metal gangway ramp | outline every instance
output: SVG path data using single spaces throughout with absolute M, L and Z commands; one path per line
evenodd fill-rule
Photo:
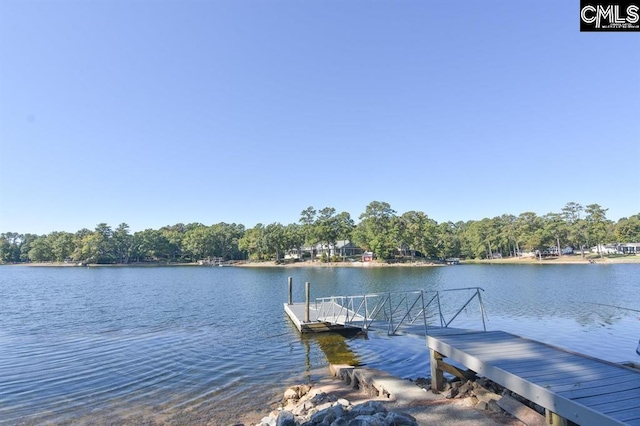
M 389 335 L 401 334 L 423 336 L 441 333 L 474 304 L 481 319 L 482 330 L 486 331 L 486 315 L 481 295 L 483 289 L 479 287 L 469 287 L 434 291 L 426 291 L 422 290 L 390 292 L 361 295 L 323 297 L 316 299 L 314 309 L 317 321 L 369 330 L 385 331 Z

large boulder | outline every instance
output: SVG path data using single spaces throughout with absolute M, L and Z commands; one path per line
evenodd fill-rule
M 419 426 L 415 418 L 407 414 L 398 412 L 389 412 L 386 417 L 385 420 L 386 425 L 391 426 Z
M 293 413 L 292 413 L 288 411 L 281 411 L 278 415 L 276 422 L 276 426 L 296 426 L 296 422 Z
M 354 406 L 352 410 L 352 414 L 356 416 L 364 415 L 365 416 L 369 415 L 370 416 L 380 412 L 385 413 L 387 412 L 386 408 L 379 402 L 375 401 L 368 401 L 368 402 Z
M 372 415 L 359 415 L 353 419 L 347 424 L 350 426 L 386 426 L 385 421 L 376 416 Z
M 311 387 L 310 385 L 297 385 L 289 388 L 285 391 L 283 398 L 283 403 L 286 404 L 291 401 L 297 401 L 305 395 L 310 391 Z

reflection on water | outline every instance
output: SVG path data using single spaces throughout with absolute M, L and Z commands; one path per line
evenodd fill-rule
M 321 352 L 324 356 L 328 364 L 345 364 L 355 366 L 360 366 L 359 357 L 351 349 L 346 342 L 351 339 L 364 339 L 367 337 L 363 333 L 350 331 L 342 333 L 334 332 L 301 334 L 294 330 L 299 336 L 305 352 L 305 372 L 296 379 L 305 383 L 312 383 L 320 377 L 325 375 L 326 371 L 318 371 L 318 366 L 312 361 L 312 354 L 316 352 L 315 348 L 319 348 Z
M 317 344 L 326 357 L 329 364 L 345 364 L 355 366 L 359 366 L 360 362 L 359 358 L 350 348 L 347 343 L 347 337 L 351 340 L 362 339 L 366 338 L 364 334 L 352 332 L 348 334 L 330 333 L 306 334 L 302 335 L 302 339 L 306 346 L 312 342 Z
M 359 339 L 348 340 L 349 347 L 361 357 L 364 366 L 386 371 L 398 377 L 415 379 L 421 377 L 427 377 L 430 371 L 429 362 L 429 355 L 425 340 L 406 336 L 388 336 L 382 333 L 375 333 L 371 332 L 366 341 Z

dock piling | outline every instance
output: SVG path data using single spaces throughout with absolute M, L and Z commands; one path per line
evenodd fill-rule
M 288 305 L 292 305 L 293 304 L 292 295 L 292 277 L 288 277 Z
M 305 323 L 306 323 L 310 322 L 310 284 L 309 282 L 305 282 L 305 320 L 304 318 Z
M 438 364 L 443 361 L 443 355 L 432 349 L 430 349 L 430 359 L 431 381 L 431 388 L 434 393 L 438 393 L 444 389 L 444 378 L 443 371 L 438 368 Z

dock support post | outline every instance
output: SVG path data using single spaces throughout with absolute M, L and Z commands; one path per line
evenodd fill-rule
M 439 353 L 432 349 L 430 349 L 430 359 L 431 381 L 431 388 L 433 392 L 438 392 L 444 389 L 444 380 L 443 371 L 438 368 L 438 362 L 441 362 L 444 358 L 442 354 Z
M 288 277 L 288 305 L 292 305 L 293 304 L 292 297 L 292 277 Z
M 305 282 L 305 320 L 304 318 L 305 323 L 306 323 L 310 322 L 310 284 L 309 282 Z
M 566 419 L 551 411 L 547 409 L 545 409 L 545 415 L 547 423 L 548 424 L 554 426 L 567 426 L 568 424 L 567 420 Z

